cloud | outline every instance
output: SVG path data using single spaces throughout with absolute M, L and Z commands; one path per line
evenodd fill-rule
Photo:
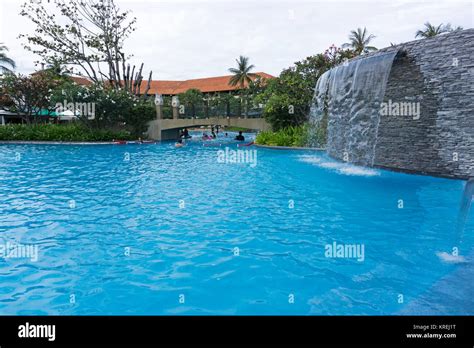
M 250 57 L 251 63 L 256 65 L 257 69 L 277 76 L 281 70 L 310 55 L 322 52 L 332 44 L 340 45 L 346 41 L 350 30 L 366 26 L 369 32 L 377 35 L 373 43 L 378 48 L 388 46 L 392 42 L 398 43 L 413 40 L 415 32 L 427 21 L 449 23 L 469 28 L 473 27 L 473 6 L 471 1 L 442 0 L 438 1 L 408 1 L 404 0 L 386 1 L 261 1 L 199 0 L 195 1 L 183 0 L 164 1 L 154 0 L 116 0 L 122 9 L 130 9 L 138 20 L 138 29 L 126 43 L 127 51 L 134 54 L 133 62 L 137 65 L 144 61 L 146 71 L 153 70 L 155 79 L 186 79 L 227 74 L 227 69 L 235 64 L 235 58 L 242 54 Z M 0 0 L 0 42 L 5 42 L 10 48 L 10 54 L 18 63 L 18 70 L 25 73 L 34 71 L 33 61 L 38 58 L 25 51 L 17 38 L 19 34 L 33 32 L 34 28 L 25 18 L 19 16 L 20 2 L 16 0 Z

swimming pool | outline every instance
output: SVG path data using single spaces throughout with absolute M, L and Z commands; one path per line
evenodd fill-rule
M 472 263 L 447 263 L 436 254 L 457 247 L 467 256 L 472 252 L 474 219 L 471 213 L 463 236 L 456 235 L 455 227 L 464 181 L 396 173 L 354 166 L 332 160 L 323 153 L 312 151 L 289 151 L 247 147 L 240 150 L 257 151 L 253 162 L 237 163 L 219 160 L 219 156 L 229 156 L 238 147 L 232 142 L 221 139 L 204 145 L 195 140 L 178 150 L 173 144 L 80 146 L 62 145 L 0 145 L 0 243 L 37 247 L 37 261 L 27 257 L 0 257 L 0 314 L 62 314 L 66 315 L 133 314 L 243 314 L 320 314 L 324 315 L 355 314 L 396 314 L 433 289 L 436 283 Z M 473 308 L 456 309 L 447 305 L 441 314 L 473 314 Z M 459 301 L 458 292 L 443 292 L 442 303 Z M 471 287 L 472 283 L 461 281 L 460 286 Z

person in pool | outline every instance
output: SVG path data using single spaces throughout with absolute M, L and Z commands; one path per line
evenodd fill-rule
M 239 133 L 235 138 L 235 140 L 240 141 L 245 141 L 245 137 L 243 136 L 242 131 L 239 131 Z
M 184 140 L 180 139 L 175 143 L 175 147 L 178 148 L 179 148 L 184 146 L 183 141 Z

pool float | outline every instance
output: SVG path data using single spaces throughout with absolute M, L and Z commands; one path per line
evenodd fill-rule
M 236 146 L 240 147 L 243 147 L 255 145 L 254 144 L 253 140 L 252 142 L 245 144 L 239 144 Z
M 137 145 L 148 144 L 152 144 L 156 143 L 155 141 L 151 140 L 142 140 L 138 141 L 127 141 L 124 143 L 131 145 Z

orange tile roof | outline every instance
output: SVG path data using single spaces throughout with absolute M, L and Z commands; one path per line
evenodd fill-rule
M 75 76 L 69 76 L 76 84 L 84 86 L 88 86 L 94 84 L 88 78 Z
M 150 83 L 150 89 L 148 92 L 149 95 L 159 94 L 168 95 L 176 95 L 185 92 L 190 89 L 198 89 L 204 93 L 214 92 L 231 91 L 239 90 L 241 86 L 232 86 L 228 83 L 233 75 L 222 76 L 187 80 L 182 81 L 160 80 L 152 80 Z M 86 77 L 74 76 L 69 76 L 77 85 L 88 86 L 94 83 Z M 253 74 L 260 76 L 261 78 L 268 79 L 275 78 L 271 75 L 263 72 L 257 72 Z M 140 93 L 141 95 L 145 92 L 147 85 L 147 81 L 145 80 L 141 82 Z M 41 73 L 43 71 L 38 71 L 31 74 L 33 75 Z
M 174 95 L 185 92 L 190 89 L 199 89 L 202 93 L 239 90 L 240 86 L 231 86 L 229 82 L 232 75 L 225 75 L 227 76 L 222 76 L 206 78 L 193 79 L 182 81 L 151 80 L 150 89 L 148 92 L 149 95 L 157 94 Z M 273 76 L 263 72 L 257 72 L 256 75 L 266 79 L 275 78 Z M 144 93 L 147 85 L 147 81 L 143 81 L 140 89 L 140 93 Z
M 68 77 L 73 80 L 76 84 L 84 86 L 88 86 L 93 84 L 93 82 L 89 79 L 85 77 L 75 76 L 73 76 L 69 75 Z M 47 69 L 43 69 L 45 70 L 39 70 L 35 72 L 31 73 L 32 76 L 39 75 L 44 73 L 47 72 Z

